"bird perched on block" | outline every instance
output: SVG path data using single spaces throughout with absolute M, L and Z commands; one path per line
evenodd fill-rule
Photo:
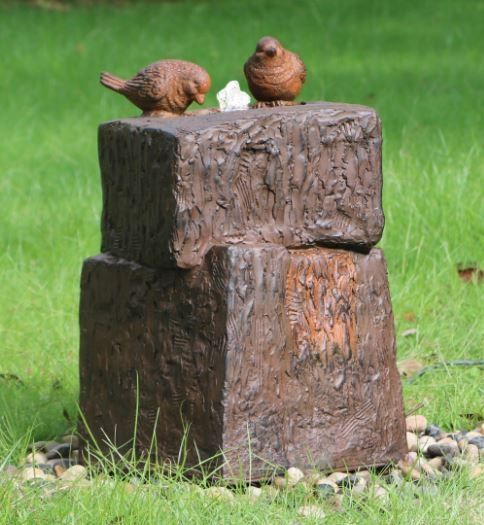
M 248 59 L 244 66 L 244 71 L 250 91 L 259 103 L 258 106 L 290 105 L 299 93 L 306 78 L 306 67 L 298 55 L 284 48 L 277 39 L 267 36 L 260 39 L 257 45 L 255 53 Z
M 196 64 L 180 60 L 161 60 L 145 67 L 129 80 L 124 80 L 107 72 L 101 72 L 100 82 L 106 87 L 123 95 L 135 105 L 143 111 L 142 116 L 175 116 L 183 114 L 187 107 L 194 101 L 200 104 L 204 104 L 205 94 L 210 90 L 211 82 L 209 74 L 202 68 Z

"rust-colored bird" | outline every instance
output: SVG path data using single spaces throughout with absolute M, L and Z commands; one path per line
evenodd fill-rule
M 255 53 L 248 59 L 244 66 L 244 71 L 251 93 L 261 105 L 289 105 L 299 93 L 306 78 L 306 68 L 299 56 L 283 47 L 278 40 L 269 36 L 260 39 L 257 45 Z
M 131 80 L 124 80 L 106 72 L 101 73 L 100 82 L 108 88 L 123 95 L 135 105 L 143 111 L 143 116 L 174 116 L 182 114 L 193 101 L 199 104 L 204 104 L 205 94 L 210 90 L 211 80 L 207 72 L 196 64 L 180 60 L 161 60 L 141 69 Z

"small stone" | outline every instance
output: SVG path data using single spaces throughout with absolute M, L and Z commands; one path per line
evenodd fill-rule
M 468 439 L 468 443 L 472 445 L 474 445 L 478 447 L 478 449 L 483 449 L 484 447 L 484 436 L 478 436 L 474 437 L 470 438 L 472 439 Z
M 473 465 L 470 469 L 469 473 L 469 477 L 471 480 L 476 479 L 484 475 L 484 467 L 481 465 Z
M 461 469 L 466 469 L 470 466 L 468 461 L 461 457 L 454 457 L 450 458 L 446 458 L 446 467 L 454 470 Z
M 67 469 L 65 468 L 64 467 L 62 464 L 58 463 L 53 466 L 53 470 L 55 474 L 57 477 L 61 477 Z
M 442 471 L 442 470 L 444 466 L 444 461 L 443 457 L 439 456 L 433 458 L 428 460 L 427 462 L 434 470 L 438 471 Z
M 277 489 L 283 489 L 287 487 L 288 485 L 287 480 L 285 477 L 281 476 L 276 476 L 273 481 L 274 485 Z
M 483 422 L 479 428 L 480 433 L 484 435 L 484 424 Z
M 335 482 L 328 478 L 321 478 L 316 484 L 316 492 L 319 497 L 325 499 L 335 494 L 339 491 L 339 487 Z
M 427 426 L 427 419 L 422 415 L 411 415 L 406 418 L 406 428 L 408 432 L 422 433 L 426 430 Z
M 408 462 L 404 460 L 400 460 L 397 465 L 398 467 L 405 476 L 410 478 L 414 480 L 419 480 L 421 476 L 419 470 L 415 469 L 413 463 L 408 463 Z
M 432 437 L 427 435 L 422 435 L 418 440 L 418 448 L 421 452 L 426 453 L 429 446 L 436 443 L 436 439 Z
M 415 468 L 421 472 L 432 478 L 437 477 L 435 476 L 441 475 L 440 474 L 439 470 L 433 468 L 425 459 L 426 458 L 418 458 L 416 462 L 415 463 Z
M 12 477 L 16 475 L 19 471 L 15 465 L 7 464 L 0 468 L 0 475 L 2 475 L 6 477 Z
M 62 480 L 67 481 L 77 481 L 83 479 L 87 477 L 87 470 L 84 466 L 78 465 L 74 465 L 68 469 L 59 476 Z
M 78 436 L 74 434 L 68 434 L 70 435 L 66 435 L 61 438 L 62 443 L 70 445 L 71 450 L 75 450 L 79 449 L 79 445 L 80 445 Z
M 370 472 L 367 470 L 360 470 L 356 472 L 356 475 L 363 478 L 367 481 L 369 481 L 370 477 Z
M 478 464 L 479 462 L 480 452 L 479 454 L 479 449 L 475 444 L 469 443 L 463 450 L 463 455 L 464 459 L 468 461 L 471 464 Z
M 46 456 L 48 460 L 50 460 L 60 458 L 68 458 L 70 454 L 71 450 L 71 448 L 69 444 L 61 443 L 62 444 L 58 444 L 46 453 Z
M 295 467 L 292 467 L 287 470 L 287 481 L 289 486 L 293 486 L 298 483 L 298 482 L 304 478 L 304 473 L 299 469 Z
M 454 444 L 438 442 L 429 446 L 426 452 L 428 457 L 432 458 L 440 456 L 444 456 L 452 458 L 459 454 L 459 450 L 457 445 L 454 441 Z
M 415 451 L 415 453 L 418 449 L 419 440 L 416 434 L 412 432 L 406 432 L 406 437 L 408 450 L 411 451 Z
M 221 112 L 228 111 L 244 110 L 248 109 L 250 102 L 250 96 L 241 90 L 238 81 L 233 80 L 229 82 L 222 90 L 216 94 L 219 105 Z
M 25 464 L 45 464 L 47 461 L 46 455 L 42 453 L 38 452 L 33 452 L 28 454 L 25 458 Z
M 66 470 L 75 464 L 70 459 L 64 458 L 60 458 L 56 459 L 48 460 L 47 463 L 53 470 L 56 465 L 61 465 L 64 470 Z
M 452 446 L 457 446 L 457 443 L 451 438 L 447 436 L 442 438 L 437 441 L 438 444 L 448 444 Z
M 315 505 L 305 505 L 307 506 L 303 506 L 298 509 L 298 515 L 302 517 L 309 517 L 318 519 L 322 519 L 325 517 L 325 513 L 322 508 L 319 507 Z
M 386 484 L 394 484 L 398 486 L 402 484 L 403 482 L 403 478 L 401 472 L 397 469 L 392 469 L 389 473 L 384 476 L 383 479 L 384 480 Z
M 48 453 L 52 450 L 56 448 L 60 443 L 56 441 L 45 441 L 44 443 L 43 452 Z
M 336 471 L 335 471 L 328 476 L 328 479 L 338 484 L 338 482 L 347 477 L 347 475 L 348 474 Z
M 413 451 L 408 452 L 408 453 L 404 459 L 410 464 L 414 464 L 417 460 L 418 456 L 417 452 Z
M 466 433 L 466 438 L 468 441 L 473 438 L 476 437 L 480 437 L 481 435 L 482 434 L 478 431 L 470 431 Z
M 205 489 L 205 493 L 214 499 L 226 501 L 232 501 L 235 499 L 234 495 L 230 490 L 225 487 L 217 487 L 216 486 Z
M 455 433 L 451 433 L 447 434 L 447 438 L 449 438 L 456 442 L 458 442 L 465 438 L 466 437 L 466 433 L 464 432 L 453 432 Z
M 47 478 L 45 473 L 42 469 L 33 467 L 25 467 L 21 472 L 21 476 L 22 480 L 27 481 L 33 479 L 43 479 Z
M 436 439 L 440 439 L 443 435 L 443 431 L 441 430 L 439 426 L 431 424 L 426 427 L 425 431 L 425 435 L 430 436 Z
M 388 502 L 389 500 L 389 496 L 388 491 L 383 488 L 383 487 L 379 485 L 375 485 L 373 488 L 373 494 L 374 498 L 384 504 Z
M 27 448 L 28 452 L 45 452 L 45 445 L 49 442 L 43 441 L 38 441 L 28 445 Z
M 250 500 L 254 501 L 258 499 L 262 494 L 262 489 L 258 487 L 253 486 L 249 486 L 247 489 L 246 494 Z
M 350 474 L 341 479 L 337 482 L 337 486 L 341 488 L 347 489 L 351 489 L 352 488 L 358 483 L 361 478 L 353 474 Z

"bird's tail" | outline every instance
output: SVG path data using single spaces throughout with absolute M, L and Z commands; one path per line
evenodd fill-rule
M 100 76 L 100 80 L 101 84 L 110 89 L 116 92 L 120 91 L 124 88 L 125 84 L 125 80 L 118 77 L 107 72 L 101 72 Z

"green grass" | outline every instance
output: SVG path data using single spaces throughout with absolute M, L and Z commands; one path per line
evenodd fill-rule
M 231 78 L 246 86 L 241 67 L 262 34 L 273 34 L 303 57 L 310 72 L 301 98 L 361 103 L 377 107 L 384 124 L 384 204 L 387 221 L 382 244 L 387 257 L 398 337 L 399 359 L 414 357 L 426 363 L 465 358 L 482 359 L 483 324 L 482 285 L 460 282 L 456 270 L 457 263 L 483 263 L 483 157 L 484 5 L 481 1 L 357 1 L 224 0 L 137 5 L 75 7 L 63 12 L 29 7 L 0 5 L 1 98 L 0 213 L 0 374 L 15 374 L 0 377 L 0 463 L 10 450 L 18 456 L 27 440 L 55 437 L 74 426 L 78 388 L 78 285 L 82 259 L 99 252 L 100 187 L 96 146 L 96 126 L 103 121 L 136 114 L 136 110 L 120 97 L 98 86 L 98 72 L 106 69 L 125 77 L 158 58 L 175 57 L 198 62 L 210 72 L 214 84 L 206 105 L 215 105 L 215 93 Z M 295 518 L 295 511 L 285 503 L 249 505 L 209 504 L 183 485 L 173 484 L 147 507 L 143 498 L 104 488 L 56 497 L 41 505 L 34 494 L 25 496 L 26 514 L 17 521 L 30 524 L 32 510 L 38 523 L 53 523 L 52 516 L 59 512 L 59 523 L 112 523 L 121 515 L 127 523 L 286 523 Z M 472 428 L 483 416 L 483 377 L 480 369 L 446 368 L 426 374 L 404 389 L 407 408 L 425 400 L 422 413 L 447 428 Z M 387 513 L 378 513 L 373 506 L 343 517 L 332 516 L 329 523 L 430 523 L 470 523 L 468 498 L 476 497 L 476 488 L 463 491 L 468 481 L 459 478 L 419 504 L 419 515 L 411 497 L 394 497 Z M 15 492 L 0 486 L 9 504 L 0 509 L 0 523 L 8 523 Z M 418 336 L 401 338 L 402 330 L 415 327 Z

